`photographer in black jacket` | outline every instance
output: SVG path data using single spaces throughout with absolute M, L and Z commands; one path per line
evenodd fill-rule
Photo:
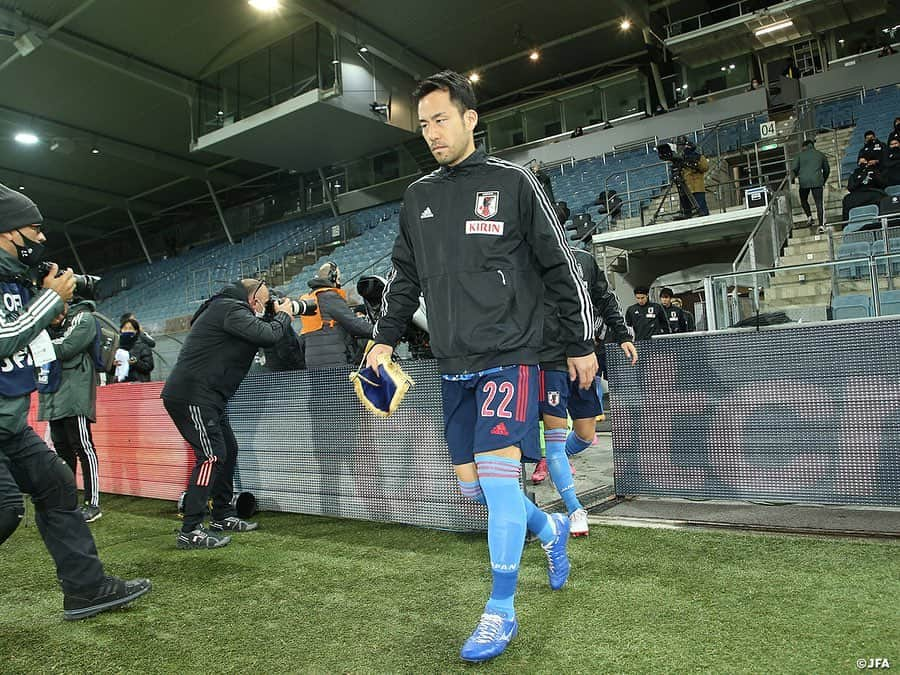
M 194 450 L 196 459 L 184 501 L 184 522 L 175 542 L 178 549 L 218 548 L 229 543 L 230 537 L 220 533 L 254 530 L 258 525 L 238 518 L 232 505 L 234 473 L 238 446 L 226 415 L 227 403 L 246 375 L 259 348 L 275 345 L 286 333 L 292 317 L 292 301 L 287 297 L 274 305 L 275 313 L 271 321 L 263 321 L 270 292 L 262 281 L 246 279 L 228 286 L 204 303 L 192 317 L 190 331 L 179 354 L 178 360 L 161 393 L 167 411 L 181 434 Z M 210 495 L 213 501 L 210 531 L 203 527 Z
M 349 349 L 349 337 L 371 339 L 374 326 L 365 319 L 357 317 L 348 305 L 346 292 L 341 288 L 340 268 L 333 262 L 328 262 L 321 266 L 315 277 L 308 282 L 311 291 L 300 298 L 306 302 L 315 301 L 318 305 L 315 313 L 301 317 L 303 326 L 302 335 L 305 351 L 305 362 L 308 369 L 315 369 L 345 366 L 351 361 L 352 354 Z
M 127 604 L 151 589 L 148 579 L 125 580 L 106 575 L 90 531 L 78 506 L 74 475 L 63 459 L 50 449 L 27 423 L 31 392 L 36 389 L 35 362 L 51 363 L 54 358 L 38 359 L 35 354 L 44 352 L 47 357 L 56 356 L 56 351 L 45 331 L 74 293 L 75 282 L 71 268 L 58 275 L 58 266 L 52 265 L 48 274 L 39 281 L 34 269 L 41 261 L 46 239 L 42 231 L 43 218 L 35 204 L 25 195 L 0 184 L 0 293 L 4 297 L 0 309 L 0 491 L 0 544 L 12 535 L 24 514 L 23 492 L 30 494 L 35 507 L 35 521 L 42 539 L 55 564 L 57 577 L 64 593 L 64 619 L 81 619 Z M 8 585 L 17 583 L 13 578 L 4 580 Z

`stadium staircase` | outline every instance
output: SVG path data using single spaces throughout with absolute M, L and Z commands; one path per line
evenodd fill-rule
M 864 102 L 854 98 L 832 102 L 816 110 L 816 120 L 820 122 L 855 125 L 837 130 L 838 145 L 843 149 L 840 172 L 834 165 L 823 194 L 826 222 L 840 222 L 847 178 L 855 166 L 857 153 L 863 142 L 863 133 L 870 128 L 885 138 L 895 116 L 900 113 L 900 88 L 892 86 L 865 92 Z M 805 270 L 775 270 L 765 294 L 764 310 L 770 312 L 781 311 L 795 320 L 826 320 L 837 296 L 871 296 L 871 285 L 866 274 L 849 266 Z M 806 225 L 807 219 L 800 206 L 798 189 L 795 185 L 792 191 L 794 227 L 779 263 L 781 267 L 827 262 L 850 256 L 884 252 L 880 234 L 864 233 L 844 237 L 840 225 L 823 234 Z M 900 287 L 900 278 L 894 273 L 894 262 L 889 275 L 886 263 L 880 271 L 879 288 L 886 292 Z M 892 243 L 900 234 L 888 236 Z M 811 196 L 810 204 L 815 214 Z M 868 244 L 868 252 L 863 250 Z

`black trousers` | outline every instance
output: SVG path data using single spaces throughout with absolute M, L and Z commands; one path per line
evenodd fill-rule
M 76 468 L 76 460 L 81 462 L 84 485 L 84 498 L 86 502 L 94 506 L 99 506 L 99 475 L 98 460 L 91 433 L 91 422 L 86 416 L 77 416 L 50 421 L 51 438 L 57 453 L 67 463 L 74 475 Z
M 809 188 L 799 187 L 799 195 L 802 208 L 807 217 L 811 217 L 811 211 L 808 200 L 811 191 L 816 209 L 819 226 L 824 226 L 823 187 L 817 187 Z
M 62 459 L 46 445 L 29 426 L 23 432 L 0 440 L 0 510 L 23 511 L 22 492 L 29 494 L 35 506 L 37 527 L 47 549 L 56 564 L 57 576 L 64 592 L 71 594 L 97 588 L 104 580 L 104 568 L 98 556 L 94 540 L 78 506 L 74 475 Z
M 194 450 L 196 461 L 191 473 L 184 501 L 184 518 L 182 531 L 189 532 L 201 524 L 207 515 L 207 502 L 212 498 L 212 519 L 219 520 L 236 514 L 232 504 L 234 475 L 238 448 L 237 443 L 224 410 L 164 399 L 164 406 L 181 434 Z

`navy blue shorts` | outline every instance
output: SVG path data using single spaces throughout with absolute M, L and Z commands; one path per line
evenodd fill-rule
M 577 381 L 570 381 L 568 372 L 553 370 L 540 370 L 540 409 L 541 415 L 549 415 L 564 419 L 570 417 L 574 420 L 594 418 L 603 413 L 602 400 L 602 392 L 600 379 L 595 377 L 593 386 L 588 389 L 579 388 Z
M 496 450 L 510 446 L 519 446 L 525 460 L 537 461 L 541 458 L 538 407 L 538 366 L 517 365 L 490 369 L 472 374 L 442 376 L 442 393 L 446 440 L 450 451 L 452 464 L 459 465 L 474 462 L 475 454 Z

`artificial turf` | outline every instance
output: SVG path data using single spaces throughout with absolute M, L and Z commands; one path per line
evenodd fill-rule
M 78 622 L 62 621 L 62 599 L 49 558 L 34 526 L 20 528 L 0 549 L 0 672 L 133 672 L 148 673 L 237 672 L 390 672 L 437 673 L 485 668 L 498 672 L 602 673 L 689 672 L 851 672 L 859 658 L 884 657 L 900 668 L 898 547 L 891 542 L 593 526 L 590 538 L 571 542 L 572 575 L 564 590 L 552 593 L 547 586 L 544 554 L 536 544 L 526 546 L 516 603 L 521 630 L 504 655 L 484 667 L 460 663 L 458 650 L 476 623 L 490 586 L 485 538 L 392 525 L 275 513 L 260 513 L 261 530 L 237 535 L 230 546 L 216 551 L 179 551 L 174 548 L 176 521 L 171 502 L 104 495 L 102 519 L 91 526 L 109 573 L 127 577 L 149 576 L 154 590 L 130 607 Z

